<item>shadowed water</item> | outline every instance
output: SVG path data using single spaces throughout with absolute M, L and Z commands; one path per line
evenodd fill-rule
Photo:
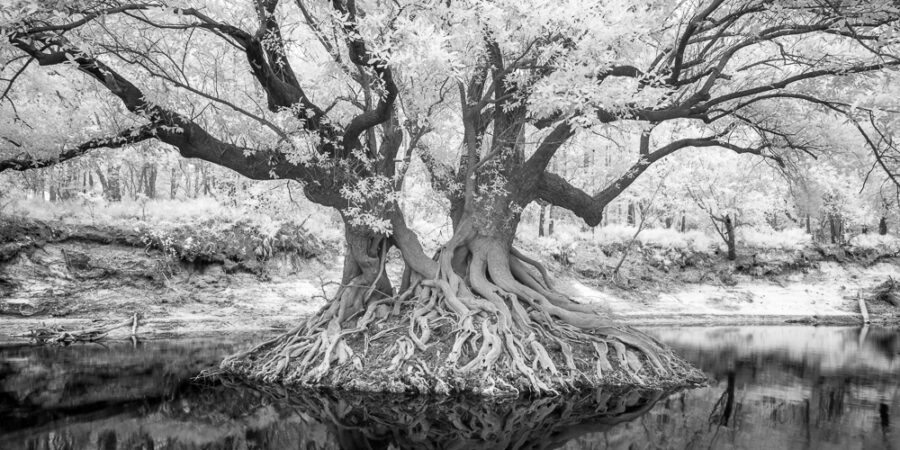
M 568 448 L 572 449 L 719 448 L 900 449 L 900 333 L 897 329 L 787 326 L 755 327 L 693 327 L 648 329 L 712 377 L 710 387 L 670 393 L 635 390 L 591 392 L 577 397 L 488 403 L 474 399 L 443 399 L 388 396 L 376 397 L 320 395 L 272 389 L 265 392 L 240 386 L 194 384 L 189 378 L 236 348 L 235 343 L 210 340 L 157 341 L 61 347 L 0 346 L 0 449 L 97 449 L 466 448 Z

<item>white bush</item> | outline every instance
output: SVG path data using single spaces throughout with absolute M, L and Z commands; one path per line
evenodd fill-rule
M 779 231 L 770 229 L 760 229 L 743 227 L 738 229 L 739 243 L 748 247 L 768 249 L 777 249 L 789 251 L 799 251 L 811 243 L 811 237 L 803 228 L 791 228 Z
M 871 233 L 866 234 L 861 234 L 853 237 L 849 240 L 849 244 L 853 247 L 859 249 L 867 249 L 878 250 L 882 252 L 900 252 L 900 237 L 890 234 L 886 235 L 882 235 Z

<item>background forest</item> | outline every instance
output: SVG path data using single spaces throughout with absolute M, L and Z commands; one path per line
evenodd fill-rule
M 498 47 L 518 58 L 512 65 L 546 61 L 560 67 L 530 94 L 531 125 L 525 129 L 525 154 L 534 152 L 546 125 L 537 120 L 556 110 L 574 111 L 584 130 L 565 140 L 545 167 L 585 193 L 612 191 L 603 204 L 600 227 L 591 227 L 570 211 L 540 198 L 525 205 L 520 238 L 548 237 L 541 244 L 556 255 L 580 241 L 606 242 L 651 239 L 665 245 L 688 242 L 703 251 L 747 246 L 874 243 L 898 227 L 900 187 L 897 181 L 898 152 L 893 146 L 895 79 L 891 6 L 872 3 L 820 4 L 799 2 L 737 6 L 721 1 L 678 6 L 653 1 L 629 8 L 612 1 L 588 9 L 587 16 L 566 25 L 585 5 L 568 3 L 536 15 L 510 5 L 470 5 L 474 12 L 459 13 L 460 6 L 369 6 L 360 23 L 360 36 L 376 44 L 378 55 L 401 67 L 399 112 L 406 135 L 398 195 L 409 222 L 433 251 L 453 233 L 449 216 L 454 186 L 446 171 L 459 170 L 466 143 L 454 88 L 478 65 L 478 49 L 462 37 L 472 22 L 496 28 Z M 69 77 L 66 65 L 38 67 L 15 53 L 16 39 L 10 34 L 0 117 L 0 155 L 6 157 L 3 168 L 50 167 L 0 175 L 0 212 L 87 223 L 140 221 L 164 234 L 168 223 L 250 221 L 274 231 L 271 221 L 301 224 L 338 243 L 341 217 L 333 209 L 320 207 L 303 196 L 304 180 L 254 182 L 210 162 L 182 158 L 169 146 L 143 137 L 122 149 L 95 149 L 90 140 L 129 126 L 133 120 L 87 77 Z M 147 85 L 153 101 L 189 110 L 192 118 L 209 129 L 227 131 L 227 142 L 254 148 L 269 142 L 268 131 L 284 137 L 297 132 L 282 110 L 261 104 L 258 87 L 245 77 L 241 52 L 230 51 L 215 34 L 225 32 L 225 41 L 246 48 L 239 32 L 225 28 L 232 22 L 252 28 L 251 2 L 238 8 L 216 3 L 124 5 L 87 2 L 81 9 L 91 27 L 95 14 L 132 17 L 135 27 L 124 34 L 105 22 L 75 40 L 90 51 L 108 57 Z M 315 62 L 297 69 L 307 86 L 319 86 L 318 98 L 334 98 L 327 110 L 338 117 L 373 108 L 379 90 L 362 64 L 351 74 L 341 40 L 342 19 L 325 5 L 301 3 L 258 2 L 271 16 L 270 57 Z M 666 111 L 666 89 L 703 93 L 720 84 L 731 104 L 704 120 L 723 122 L 712 126 L 677 118 L 587 121 L 585 114 L 598 104 Z M 683 46 L 672 64 L 676 72 L 642 73 L 642 65 L 673 36 L 695 36 L 706 47 Z M 10 30 L 55 10 L 53 5 L 18 0 L 1 18 Z M 367 186 L 363 183 L 341 191 L 356 221 L 384 229 L 377 216 L 353 206 Z M 589 35 L 568 60 L 554 61 L 566 40 L 546 37 L 580 31 Z M 579 81 L 583 65 L 601 73 L 601 94 Z M 732 30 L 760 41 L 728 40 L 712 33 Z M 706 128 L 715 134 L 694 146 L 682 144 Z M 522 32 L 508 28 L 510 23 L 534 24 L 536 31 Z M 670 76 L 670 87 L 646 82 L 653 76 Z M 757 79 L 773 81 L 772 88 L 749 88 Z M 168 8 L 179 18 L 178 25 L 166 25 Z M 511 77 L 521 77 L 529 69 L 510 67 Z M 170 27 L 179 39 L 160 40 Z M 704 66 L 682 56 L 710 58 Z M 378 141 L 372 128 L 366 136 L 371 147 Z M 864 65 L 870 55 L 881 64 Z M 729 74 L 709 77 L 710 69 Z M 679 68 L 686 78 L 676 83 Z
M 704 149 L 686 149 L 655 164 L 606 208 L 601 225 L 590 227 L 572 213 L 542 202 L 527 206 L 518 236 L 555 256 L 575 249 L 580 242 L 621 244 L 630 240 L 662 246 L 688 247 L 706 252 L 728 251 L 719 218 L 729 215 L 736 224 L 738 254 L 769 248 L 798 248 L 815 243 L 897 247 L 898 189 L 876 164 L 873 154 L 846 123 L 809 124 L 828 146 L 824 155 L 783 168 L 761 157 Z M 81 158 L 48 168 L 0 174 L 2 213 L 79 224 L 145 225 L 159 234 L 183 224 L 225 227 L 241 220 L 274 233 L 283 222 L 301 225 L 322 239 L 341 246 L 341 220 L 337 213 L 306 200 L 298 183 L 290 181 L 253 181 L 208 162 L 182 159 L 175 151 L 151 141 L 128 149 L 96 150 Z M 636 144 L 612 129 L 568 145 L 551 161 L 551 168 L 591 192 L 614 181 L 637 160 Z M 411 164 L 401 196 L 410 224 L 433 250 L 452 233 L 446 198 L 431 188 L 424 165 L 416 158 Z

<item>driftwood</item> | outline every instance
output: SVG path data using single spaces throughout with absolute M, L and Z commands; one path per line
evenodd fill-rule
M 876 300 L 883 301 L 888 303 L 895 307 L 900 307 L 900 283 L 889 276 L 886 281 L 874 287 L 871 291 L 871 299 Z
M 137 334 L 138 322 L 138 315 L 136 312 L 133 316 L 122 322 L 111 325 L 79 330 L 75 330 L 69 331 L 62 327 L 43 327 L 30 330 L 26 336 L 30 338 L 35 342 L 39 344 L 61 344 L 65 345 L 78 342 L 95 342 L 105 339 L 111 331 L 122 328 L 131 327 L 133 337 Z

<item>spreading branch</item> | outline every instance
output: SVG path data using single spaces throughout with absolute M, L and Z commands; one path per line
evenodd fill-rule
M 252 179 L 290 178 L 301 179 L 310 174 L 306 168 L 288 163 L 279 151 L 248 148 L 225 142 L 213 136 L 198 124 L 185 116 L 149 101 L 146 96 L 137 86 L 110 67 L 58 37 L 27 37 L 14 34 L 10 39 L 12 44 L 33 58 L 42 66 L 48 66 L 70 63 L 102 85 L 112 94 L 120 99 L 129 111 L 147 120 L 154 129 L 156 139 L 177 148 L 184 157 L 201 159 L 226 167 Z
M 622 175 L 611 184 L 595 194 L 591 195 L 576 187 L 560 176 L 547 171 L 541 175 L 536 194 L 538 198 L 560 207 L 570 210 L 585 221 L 590 226 L 595 226 L 601 222 L 603 209 L 633 183 L 643 173 L 654 163 L 682 149 L 692 147 L 716 147 L 730 150 L 737 153 L 752 154 L 780 160 L 777 156 L 762 154 L 767 145 L 756 147 L 743 147 L 714 137 L 680 139 L 670 143 L 642 157 Z
M 119 148 L 150 139 L 155 138 L 157 130 L 156 125 L 143 125 L 143 126 L 126 129 L 112 137 L 94 138 L 74 147 L 66 149 L 51 157 L 45 158 L 37 158 L 28 153 L 22 153 L 12 158 L 0 160 L 0 172 L 8 170 L 23 171 L 31 169 L 44 168 L 81 156 L 93 149 L 108 148 Z

